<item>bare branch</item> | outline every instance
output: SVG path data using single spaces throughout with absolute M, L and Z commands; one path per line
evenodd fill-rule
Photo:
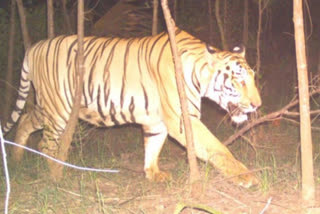
M 247 124 L 247 125 L 231 136 L 222 144 L 227 145 L 229 145 L 230 144 L 239 137 L 248 131 L 255 126 L 256 126 L 264 122 L 271 121 L 275 119 L 279 118 L 283 115 L 289 115 L 291 114 L 287 111 L 291 108 L 295 106 L 299 103 L 299 101 L 296 97 L 296 99 L 294 99 L 285 106 L 279 110 L 268 114 L 253 121 Z M 320 89 L 318 89 L 311 92 L 310 93 L 310 97 L 318 93 L 320 93 Z

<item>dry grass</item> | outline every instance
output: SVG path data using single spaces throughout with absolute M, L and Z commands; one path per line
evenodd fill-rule
M 79 142 L 75 144 L 70 155 L 69 161 L 81 165 L 96 167 L 115 167 L 122 171 L 118 174 L 109 174 L 82 172 L 71 169 L 65 169 L 64 179 L 59 183 L 55 184 L 47 180 L 48 175 L 45 161 L 31 154 L 25 154 L 25 161 L 20 165 L 10 162 L 10 167 L 12 190 L 10 201 L 10 213 L 112 213 L 173 213 L 176 206 L 179 202 L 207 205 L 224 213 L 260 213 L 271 196 L 272 200 L 266 213 L 297 213 L 303 210 L 300 201 L 299 157 L 297 157 L 298 135 L 298 128 L 282 123 L 276 127 L 271 124 L 263 127 L 264 133 L 256 138 L 256 144 L 248 143 L 250 136 L 242 139 L 233 144 L 231 148 L 237 157 L 252 168 L 257 169 L 261 180 L 261 186 L 250 189 L 240 188 L 229 182 L 214 170 L 211 166 L 201 163 L 202 192 L 199 198 L 192 198 L 187 184 L 188 178 L 188 166 L 186 160 L 185 150 L 171 142 L 167 142 L 161 156 L 160 164 L 162 168 L 172 173 L 174 179 L 166 183 L 157 184 L 145 180 L 143 172 L 143 145 L 139 129 L 132 127 L 93 131 L 94 135 L 87 131 L 82 130 L 76 137 Z M 202 211 L 186 208 L 180 213 L 206 213 Z M 319 195 L 320 171 L 316 171 L 317 186 Z M 1 196 L 4 197 L 5 188 L 3 178 L 1 184 Z M 315 158 L 316 169 L 319 169 L 319 158 Z M 222 124 L 219 129 L 222 130 L 229 125 Z M 319 146 L 315 146 L 315 151 L 319 151 Z M 231 131 L 226 129 L 226 133 Z M 320 198 L 318 194 L 318 202 Z

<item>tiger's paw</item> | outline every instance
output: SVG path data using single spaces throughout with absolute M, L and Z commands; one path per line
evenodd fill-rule
M 171 180 L 171 178 L 172 178 L 170 173 L 162 171 L 156 170 L 158 171 L 152 171 L 154 170 L 147 169 L 146 171 L 145 169 L 146 177 L 147 179 L 151 181 L 158 182 L 163 182 Z
M 235 159 L 231 156 L 225 156 L 221 155 L 215 157 L 217 158 L 213 160 L 213 163 L 227 179 L 240 186 L 247 188 L 257 185 L 260 183 L 254 172 L 249 170 L 245 165 Z
M 237 175 L 232 178 L 231 177 L 231 181 L 238 185 L 246 188 L 250 188 L 250 187 L 258 185 L 260 183 L 258 179 L 253 173 L 247 172 L 242 174 Z
M 259 184 L 259 180 L 258 179 L 253 172 L 252 172 L 244 165 L 240 162 L 234 159 L 231 161 L 225 161 L 223 162 L 224 164 L 217 165 L 220 171 L 226 178 L 226 180 L 229 180 L 238 185 L 246 188 L 250 188 L 251 187 Z M 227 160 L 226 159 L 223 159 L 223 160 Z M 231 159 L 227 159 L 228 160 L 230 160 Z

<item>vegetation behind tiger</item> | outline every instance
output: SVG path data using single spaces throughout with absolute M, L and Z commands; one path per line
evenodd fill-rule
M 226 213 L 259 213 L 271 196 L 275 205 L 269 206 L 268 213 L 297 213 L 300 208 L 297 204 L 299 197 L 300 175 L 299 126 L 284 119 L 263 124 L 236 141 L 229 147 L 237 158 L 251 168 L 260 169 L 261 188 L 244 190 L 229 183 L 210 166 L 205 163 L 200 164 L 203 181 L 204 194 L 196 201 L 190 198 L 186 183 L 188 178 L 188 166 L 185 151 L 169 137 L 161 154 L 160 166 L 172 172 L 174 179 L 168 183 L 158 184 L 148 182 L 143 176 L 143 153 L 142 136 L 139 127 L 134 126 L 116 127 L 99 129 L 80 121 L 75 135 L 68 161 L 78 165 L 100 168 L 115 167 L 122 171 L 118 174 L 108 174 L 84 172 L 65 168 L 65 178 L 58 184 L 53 184 L 45 179 L 48 176 L 46 162 L 43 158 L 29 153 L 25 154 L 23 164 L 17 165 L 13 162 L 9 162 L 12 189 L 10 213 L 172 213 L 176 204 L 181 201 L 186 201 L 206 204 Z M 288 103 L 297 91 L 297 84 L 291 1 L 274 1 L 270 0 L 263 21 L 263 29 L 261 41 L 261 74 L 259 78 L 263 105 L 260 111 L 262 115 L 276 110 Z M 207 1 L 179 0 L 177 26 L 208 42 L 209 40 Z M 242 41 L 243 1 L 225 0 L 226 6 L 220 10 L 224 20 L 228 44 L 232 46 Z M 226 139 L 238 129 L 229 122 L 224 113 L 216 104 L 203 100 L 202 119 L 211 131 L 222 141 Z M 307 40 L 308 69 L 310 78 L 319 74 L 320 40 L 319 36 L 320 22 L 319 15 L 320 5 L 318 0 L 309 0 L 313 32 Z M 27 17 L 27 22 L 33 43 L 46 37 L 46 2 L 37 0 L 24 1 Z M 3 81 L 6 75 L 9 25 L 9 1 L 1 1 L 0 8 L 0 77 Z M 247 47 L 247 61 L 254 68 L 256 57 L 256 37 L 258 14 L 257 1 L 249 0 L 249 41 Z M 100 2 L 94 1 L 86 1 L 86 8 L 95 8 L 86 14 L 86 34 L 91 35 L 90 31 L 95 23 L 115 5 L 117 1 Z M 133 23 L 123 18 L 116 36 L 133 37 L 132 33 L 143 35 L 149 35 L 150 31 L 143 22 L 152 21 L 141 16 L 143 27 L 139 28 L 139 18 L 135 17 L 138 23 Z M 16 22 L 14 77 L 13 87 L 17 88 L 24 51 L 18 16 Z M 320 185 L 319 131 L 313 130 L 315 177 L 318 194 Z M 62 10 L 59 7 L 59 3 L 55 3 L 55 31 L 57 36 L 64 33 Z M 150 2 L 131 3 L 149 17 L 152 11 Z M 213 46 L 221 48 L 221 42 L 217 24 L 214 18 L 213 23 Z M 76 12 L 76 1 L 67 1 L 71 17 L 75 20 Z M 41 134 L 36 132 L 28 145 L 35 148 Z M 5 187 L 4 176 L 2 176 L 0 196 L 4 199 Z M 315 97 L 311 102 L 312 109 L 318 109 L 319 98 Z M 0 81 L 0 100 L 4 99 L 4 82 Z M 310 34 L 311 26 L 306 23 L 306 35 Z M 319 127 L 319 121 L 314 119 L 312 126 Z M 16 90 L 12 88 L 11 95 L 16 96 Z M 11 133 L 8 138 L 12 140 L 15 133 Z M 0 113 L 1 120 L 7 116 Z M 189 208 L 182 213 L 191 213 Z M 0 200 L 0 206 L 3 206 L 4 200 Z M 1 102 L 0 109 L 6 104 Z M 131 26 L 125 25 L 127 21 Z M 128 32 L 131 28 L 136 30 Z

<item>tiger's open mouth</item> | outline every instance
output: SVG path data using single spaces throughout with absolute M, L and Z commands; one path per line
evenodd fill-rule
M 231 117 L 232 121 L 238 124 L 240 124 L 248 120 L 248 118 L 247 113 L 242 110 L 239 106 L 234 104 L 230 102 L 228 104 L 228 110 Z

